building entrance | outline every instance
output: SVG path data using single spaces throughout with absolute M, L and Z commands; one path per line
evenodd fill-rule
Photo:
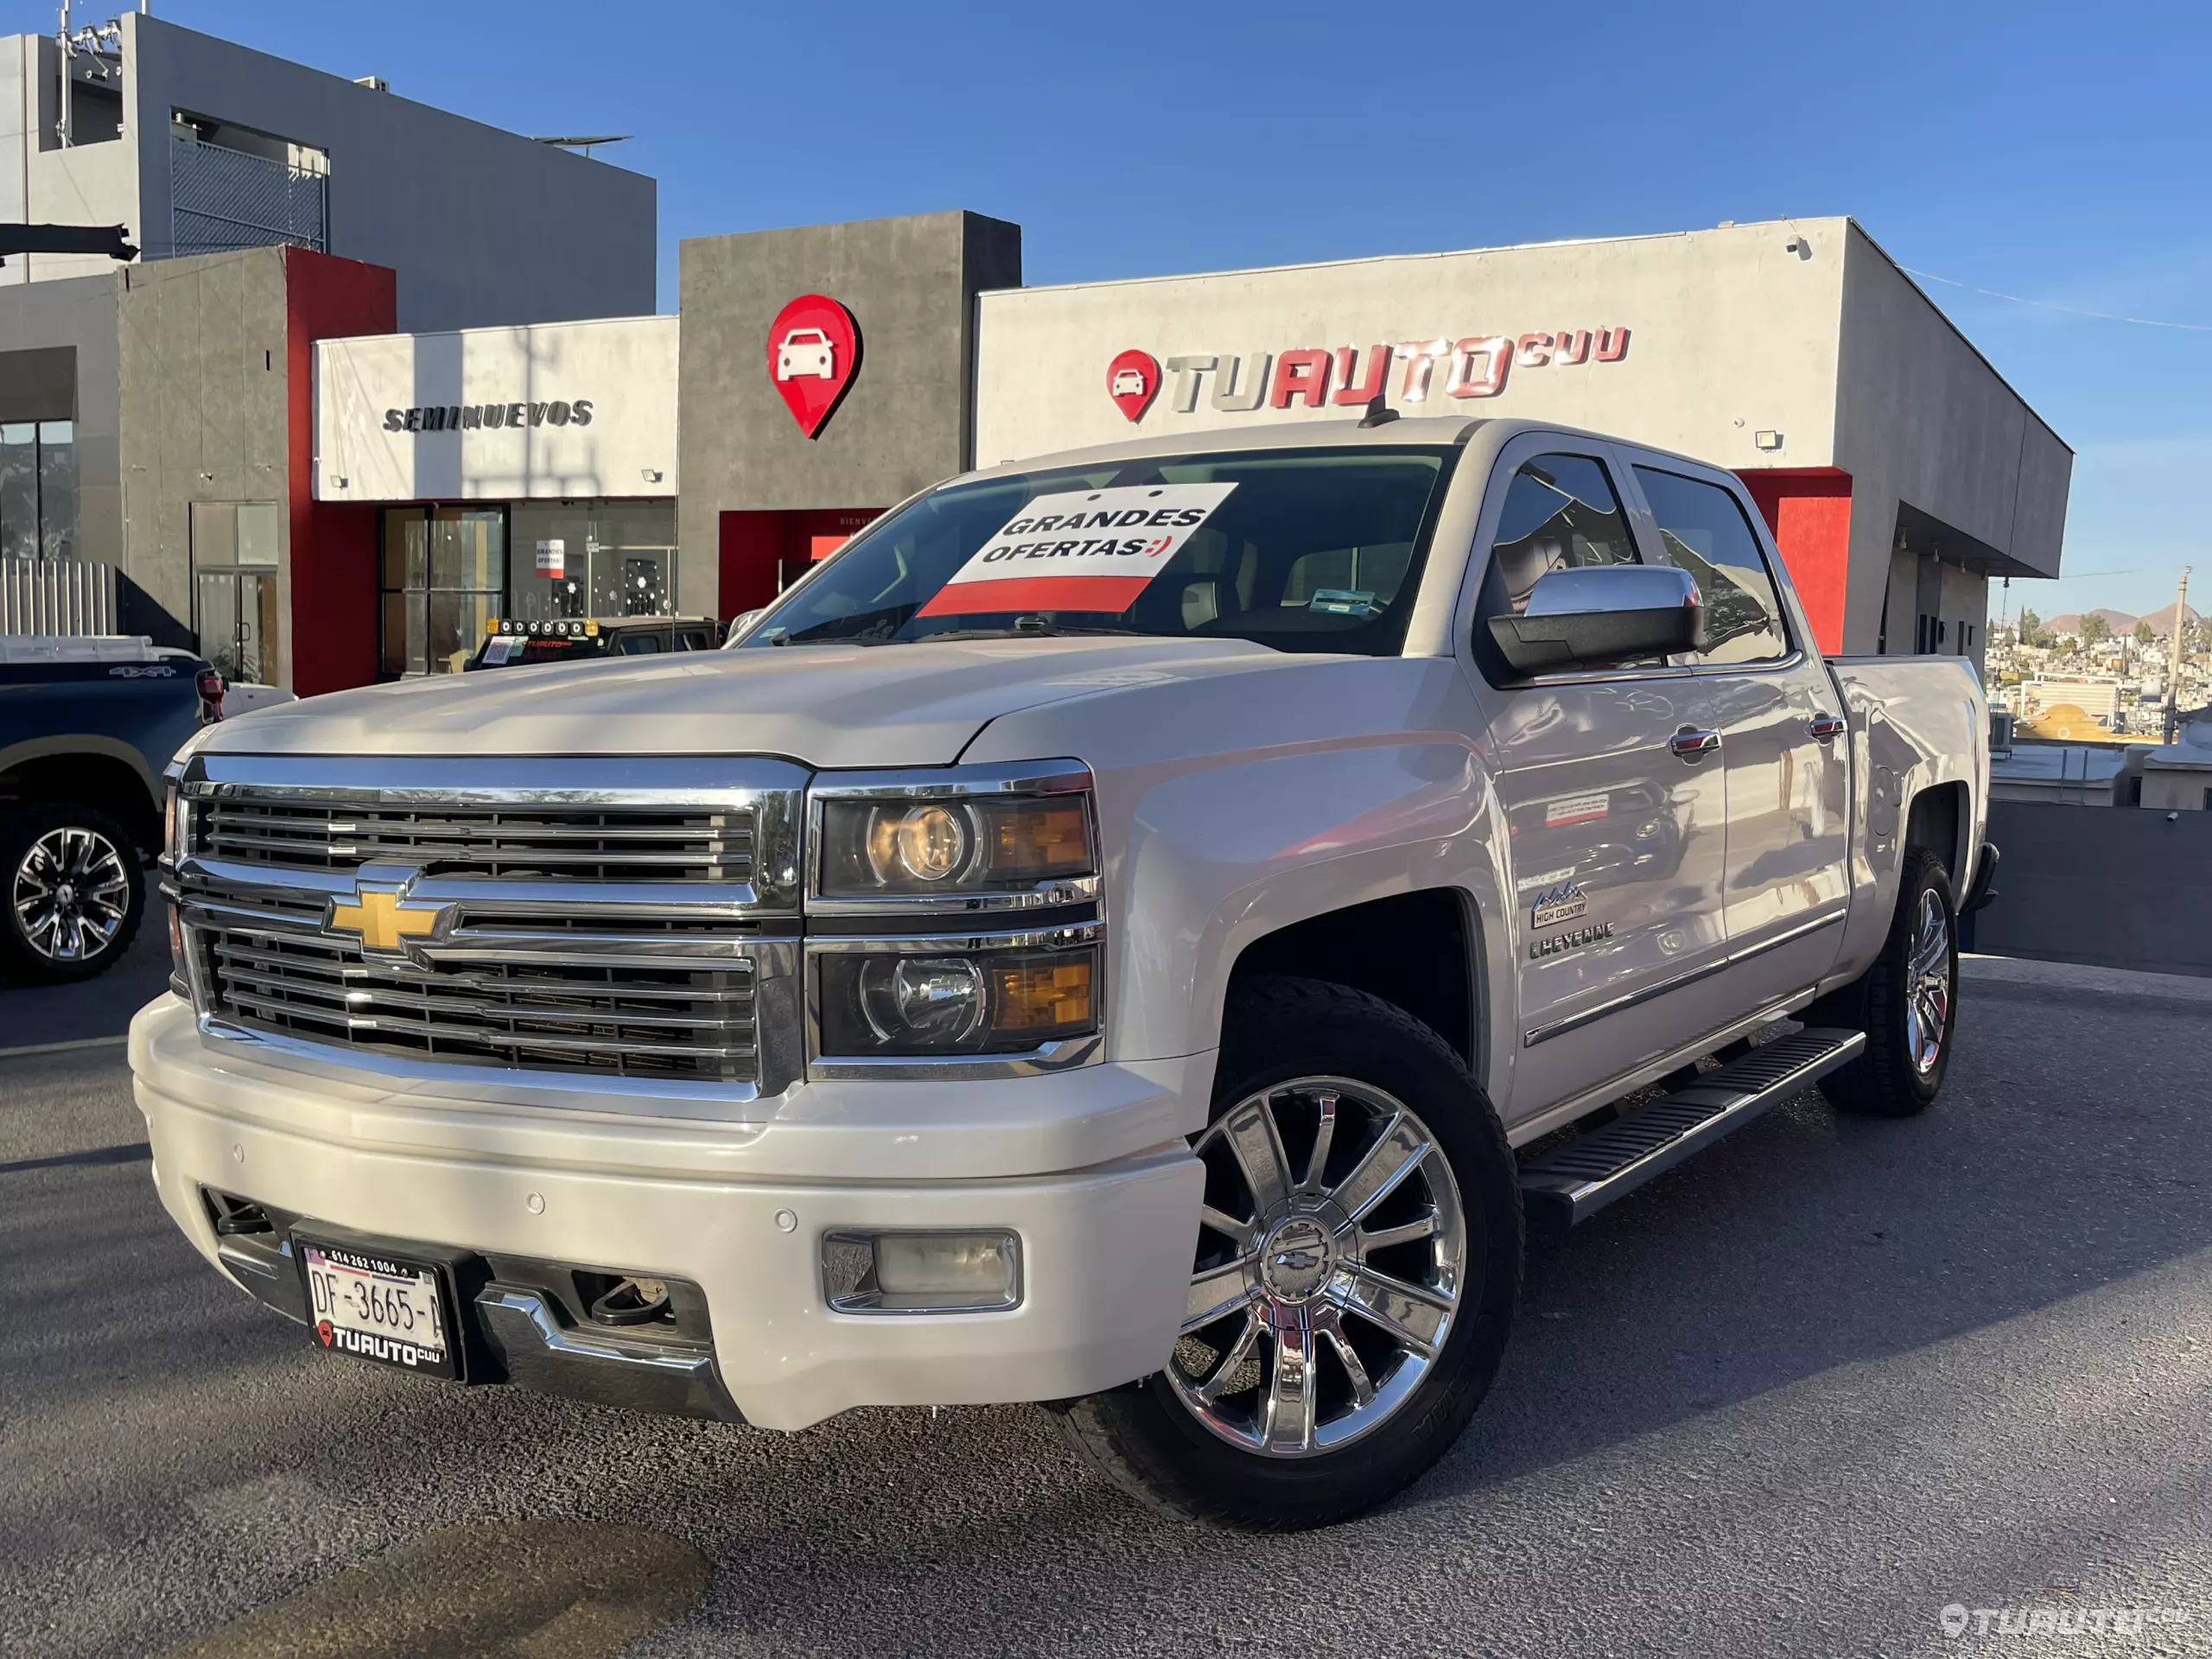
M 491 620 L 499 614 L 506 599 L 508 575 L 507 516 L 505 507 L 408 506 L 385 509 L 380 527 L 380 670 L 384 678 L 456 671 L 480 644 Z
M 283 683 L 279 568 L 279 517 L 276 503 L 200 502 L 189 504 L 190 553 L 194 579 L 194 626 L 200 652 L 227 681 L 244 683 Z

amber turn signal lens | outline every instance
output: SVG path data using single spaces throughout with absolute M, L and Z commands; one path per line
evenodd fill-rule
M 994 869 L 1008 874 L 1032 874 L 1054 875 L 1086 870 L 1090 867 L 1086 812 L 1078 802 L 1062 804 L 1025 804 L 1022 810 L 994 813 L 992 824 L 995 843 Z
M 1093 960 L 1088 956 L 1058 963 L 1035 961 L 992 968 L 995 994 L 994 1001 L 996 1027 L 1005 1031 L 1029 1031 L 1070 1027 L 1088 1027 L 1093 1020 Z

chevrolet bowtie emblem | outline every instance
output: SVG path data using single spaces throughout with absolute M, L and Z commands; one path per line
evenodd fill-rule
M 448 906 L 435 904 L 414 904 L 404 899 L 405 887 L 417 872 L 409 868 L 390 871 L 393 885 L 372 887 L 357 882 L 356 896 L 351 903 L 334 896 L 325 925 L 329 931 L 359 932 L 364 950 L 391 952 L 403 950 L 405 938 L 431 936 Z M 365 866 L 360 875 L 369 879 L 386 874 Z

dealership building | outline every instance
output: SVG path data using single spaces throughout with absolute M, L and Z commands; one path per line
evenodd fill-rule
M 61 477 L 39 447 L 66 426 L 75 445 L 52 516 L 70 515 L 69 553 L 117 567 L 145 631 L 188 639 L 303 692 L 452 669 L 493 616 L 549 619 L 668 611 L 728 616 L 761 603 L 877 513 L 952 473 L 1098 442 L 1357 416 L 1376 397 L 1402 413 L 1542 418 L 1684 452 L 1738 471 L 1764 512 L 1827 651 L 1980 654 L 1991 579 L 2057 575 L 2072 454 L 1900 268 L 1849 219 L 1773 221 L 1670 234 L 1048 287 L 1022 287 L 1020 227 L 965 212 L 688 239 L 680 245 L 679 314 L 654 315 L 652 181 L 327 75 L 324 103 L 274 100 L 270 88 L 314 73 L 144 18 L 125 18 L 118 73 L 142 218 L 168 217 L 170 237 L 113 271 L 0 268 L 0 443 L 28 442 L 30 478 Z M 262 225 L 259 244 L 190 252 L 179 174 L 240 134 L 278 134 L 323 170 L 319 238 Z M 444 234 L 401 236 L 371 191 L 408 188 L 419 127 L 467 151 L 481 192 L 417 206 Z M 21 74 L 11 94 L 0 41 L 0 118 L 21 102 L 25 156 L 53 161 L 48 83 Z M 36 486 L 29 538 L 10 541 L 24 472 L 0 448 L 0 552 L 53 556 Z M 488 242 L 458 222 L 490 200 L 506 222 Z

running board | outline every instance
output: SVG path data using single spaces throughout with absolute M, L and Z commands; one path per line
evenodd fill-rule
M 1808 1027 L 1769 1042 L 1678 1091 L 1634 1110 L 1611 1125 L 1580 1137 L 1522 1170 L 1520 1179 L 1525 1211 L 1531 1224 L 1570 1228 L 1859 1056 L 1866 1043 L 1863 1032 Z

